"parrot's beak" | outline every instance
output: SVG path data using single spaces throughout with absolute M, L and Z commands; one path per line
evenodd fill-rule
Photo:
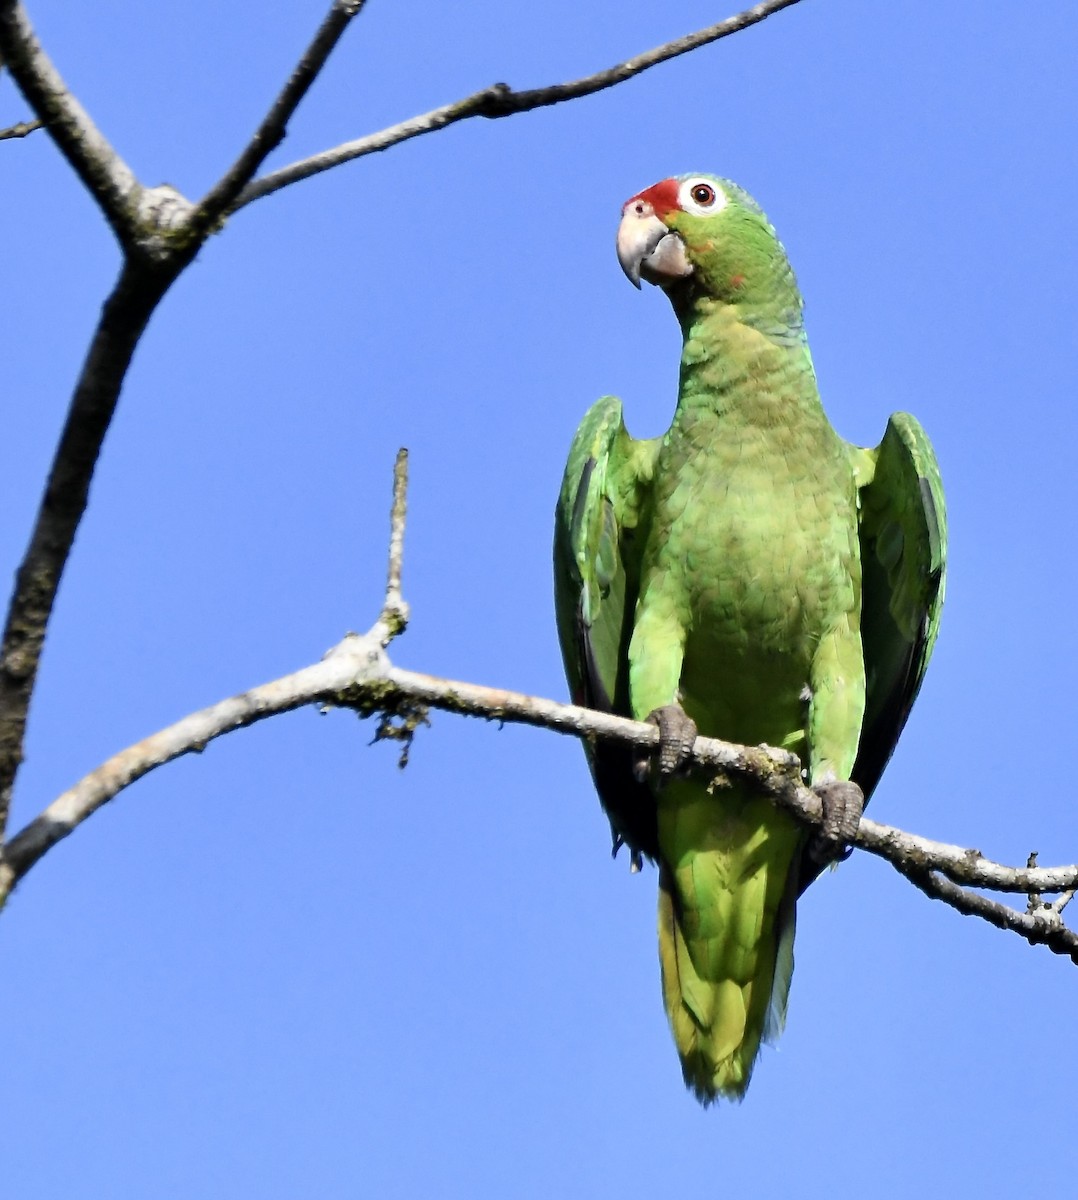
M 641 279 L 660 286 L 691 274 L 693 269 L 687 258 L 683 241 L 677 233 L 671 231 L 655 214 L 651 204 L 639 197 L 628 202 L 624 207 L 616 241 L 618 260 L 628 279 L 639 289 Z

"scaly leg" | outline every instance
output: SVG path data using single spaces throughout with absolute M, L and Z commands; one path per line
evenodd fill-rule
M 848 844 L 856 834 L 864 804 L 863 792 L 849 777 L 855 760 L 865 703 L 865 675 L 860 634 L 850 620 L 844 620 L 821 641 L 811 667 L 809 726 L 809 782 L 821 801 L 823 812 L 822 825 L 809 844 L 809 854 L 815 862 L 822 864 L 846 857 Z

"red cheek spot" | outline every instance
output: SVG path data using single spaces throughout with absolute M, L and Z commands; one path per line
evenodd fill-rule
M 678 182 L 674 179 L 667 179 L 654 185 L 632 197 L 623 208 L 624 212 L 635 202 L 639 200 L 650 204 L 655 215 L 661 218 L 671 211 L 680 208 L 678 200 Z
M 745 284 L 745 276 L 742 274 L 736 274 L 730 278 L 729 285 L 732 289 L 739 289 Z

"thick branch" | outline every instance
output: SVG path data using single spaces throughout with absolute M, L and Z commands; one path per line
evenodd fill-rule
M 17 0 L 0 0 L 0 54 L 30 106 L 98 204 L 122 245 L 128 245 L 135 237 L 137 201 L 140 189 L 133 173 L 71 93 L 37 39 L 22 4 Z
M 655 66 L 747 28 L 794 4 L 800 0 L 767 0 L 718 23 L 640 54 L 624 62 L 574 81 L 516 92 L 504 84 L 497 84 L 455 102 L 416 116 L 390 127 L 290 164 L 251 183 L 240 192 L 230 210 L 234 212 L 251 202 L 291 184 L 354 159 L 376 152 L 410 139 L 477 116 L 500 118 L 582 97 L 620 84 Z
M 15 780 L 22 757 L 27 716 L 47 627 L 60 580 L 88 499 L 90 482 L 134 350 L 158 301 L 191 259 L 219 215 L 283 136 L 288 119 L 309 88 L 350 19 L 360 11 L 365 0 L 336 0 L 312 43 L 243 154 L 196 211 L 170 186 L 144 190 L 74 98 L 39 45 L 18 0 L 0 0 L 0 51 L 27 98 L 109 219 L 126 253 L 126 263 L 114 291 L 107 300 L 74 393 L 26 555 L 19 569 L 0 649 L 0 844 L 4 836 Z
M 47 627 L 59 585 L 86 504 L 94 468 L 118 399 L 122 383 L 137 344 L 153 310 L 176 274 L 128 263 L 105 304 L 77 384 L 49 474 L 28 548 L 19 568 L 0 648 L 0 842 L 6 825 L 15 778 L 20 764 L 27 716 Z
M 253 177 L 266 158 L 283 140 L 286 135 L 288 122 L 313 83 L 350 22 L 363 8 L 366 0 L 335 0 L 305 53 L 293 71 L 288 81 L 247 145 L 231 168 L 198 204 L 191 218 L 195 228 L 205 234 L 228 208 Z

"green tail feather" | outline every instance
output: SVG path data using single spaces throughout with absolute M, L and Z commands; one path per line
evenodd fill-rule
M 786 895 L 776 921 L 776 934 L 777 944 L 770 999 L 762 1039 L 768 1043 L 775 1043 L 785 1029 L 788 1001 L 794 966 L 794 943 L 796 927 L 796 902 L 800 871 L 790 870 Z
M 793 966 L 795 880 L 791 881 L 801 831 L 760 798 L 742 802 L 725 792 L 721 805 L 697 785 L 674 783 L 665 789 L 660 805 L 660 839 L 663 849 L 659 896 L 659 942 L 664 1000 L 686 1083 L 705 1106 L 719 1097 L 739 1100 L 746 1091 L 762 1040 L 774 1040 L 782 1032 Z

